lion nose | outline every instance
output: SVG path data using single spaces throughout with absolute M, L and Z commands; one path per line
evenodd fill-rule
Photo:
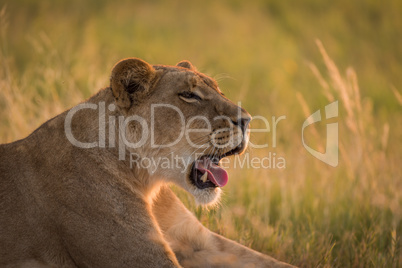
M 240 118 L 237 120 L 232 120 L 233 124 L 240 127 L 243 133 L 245 133 L 245 131 L 246 131 L 251 120 L 251 116 L 247 115 L 248 116 Z

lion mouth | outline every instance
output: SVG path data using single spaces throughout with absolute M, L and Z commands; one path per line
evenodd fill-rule
M 200 189 L 204 189 L 214 187 L 222 187 L 226 185 L 229 179 L 228 174 L 219 164 L 220 160 L 225 157 L 236 154 L 242 151 L 243 146 L 239 146 L 234 149 L 219 156 L 211 157 L 206 155 L 201 157 L 193 163 L 190 174 L 190 180 L 196 187 Z
M 207 156 L 204 156 L 194 162 L 191 171 L 190 175 L 190 179 L 197 188 L 202 189 L 213 187 L 222 187 L 226 185 L 228 181 L 228 174 L 223 168 L 219 166 L 219 159 L 214 159 Z

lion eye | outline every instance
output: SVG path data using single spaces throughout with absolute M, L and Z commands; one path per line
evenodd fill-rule
M 201 97 L 194 93 L 189 91 L 186 91 L 179 93 L 179 98 L 189 103 L 191 103 L 198 102 L 202 100 Z

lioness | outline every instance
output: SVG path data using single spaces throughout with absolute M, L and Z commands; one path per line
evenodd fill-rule
M 216 202 L 219 198 L 222 188 L 228 181 L 228 174 L 218 165 L 221 158 L 242 152 L 245 148 L 248 140 L 247 131 L 250 115 L 224 97 L 214 80 L 199 72 L 186 60 L 175 66 L 151 65 L 137 58 L 128 58 L 117 63 L 111 72 L 110 86 L 100 91 L 85 102 L 59 115 L 45 123 L 25 139 L 0 146 L 0 267 L 251 267 L 287 267 L 288 265 L 238 244 L 208 230 L 188 211 L 167 185 L 174 182 L 193 195 L 198 203 L 205 204 Z M 151 163 L 157 163 L 156 159 L 171 159 L 180 159 L 173 165 L 144 165 L 146 159 Z M 178 135 L 188 129 L 184 136 Z

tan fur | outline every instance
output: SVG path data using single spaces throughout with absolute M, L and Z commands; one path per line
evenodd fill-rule
M 124 139 L 135 144 L 141 137 L 141 124 L 136 121 L 129 122 L 123 136 L 119 131 L 119 121 L 107 121 L 105 131 L 99 126 L 100 109 L 82 109 L 76 112 L 69 127 L 66 123 L 72 108 L 45 123 L 28 137 L 10 144 L 0 145 L 0 267 L 212 267 L 285 267 L 286 265 L 211 232 L 200 224 L 171 191 L 166 185 L 173 182 L 193 194 L 198 203 L 210 204 L 219 200 L 220 188 L 197 189 L 188 179 L 190 166 L 184 166 L 185 172 L 178 168 L 163 169 L 158 166 L 154 171 L 138 166 L 130 166 L 133 153 L 142 158 L 167 156 L 171 153 L 185 158 L 191 162 L 196 160 L 195 151 L 183 140 L 173 146 L 152 146 L 149 138 L 140 148 L 132 148 L 121 143 Z M 213 130 L 207 138 L 193 133 L 192 139 L 208 144 L 202 153 L 217 153 L 222 154 L 231 150 L 230 146 L 216 149 L 210 139 L 214 136 L 221 140 L 227 136 L 218 130 L 227 127 L 233 127 L 231 120 L 212 121 L 215 116 L 222 115 L 235 120 L 239 111 L 238 107 L 222 96 L 215 81 L 199 72 L 187 60 L 176 66 L 150 65 L 142 60 L 131 58 L 119 62 L 112 70 L 111 87 L 101 90 L 83 104 L 105 104 L 105 118 L 120 117 L 126 119 L 134 115 L 144 118 L 149 125 L 151 121 L 151 104 L 166 103 L 179 107 L 187 119 L 197 115 L 202 115 L 211 120 Z M 178 118 L 174 111 L 165 110 L 155 117 L 153 137 L 156 142 L 166 144 L 175 140 L 178 132 Z M 184 90 L 191 90 L 203 97 L 202 103 L 188 103 L 179 98 L 177 93 Z M 79 142 L 91 143 L 105 137 L 106 143 L 90 148 L 81 148 L 73 144 L 66 134 L 69 130 Z M 245 146 L 247 138 L 237 130 L 238 141 Z M 250 119 L 248 113 L 240 109 L 240 116 Z

